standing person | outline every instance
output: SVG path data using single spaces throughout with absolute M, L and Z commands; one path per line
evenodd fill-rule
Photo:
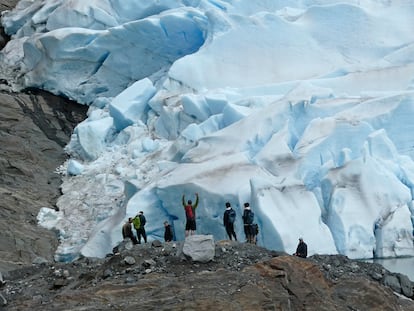
M 137 216 L 140 220 L 140 224 L 139 229 L 137 229 L 138 244 L 141 244 L 141 235 L 143 238 L 145 243 L 147 243 L 147 237 L 145 229 L 146 219 L 144 215 L 143 211 L 140 211 L 138 215 Z
M 164 238 L 165 242 L 171 242 L 173 239 L 173 234 L 172 229 L 169 223 L 167 222 L 169 221 L 165 221 L 164 224 L 165 231 L 164 234 Z
M 232 237 L 234 237 L 235 241 L 237 241 L 236 232 L 235 234 L 234 228 L 234 224 L 236 217 L 236 212 L 232 208 L 230 203 L 228 202 L 225 204 L 226 208 L 226 209 L 223 216 L 223 224 L 225 227 L 225 228 L 230 240 L 232 240 Z
M 122 229 L 122 231 L 123 239 L 128 238 L 130 238 L 134 245 L 138 243 L 136 238 L 133 233 L 132 228 L 132 224 L 131 226 L 132 221 L 133 221 L 131 217 L 130 217 L 123 226 Z
M 302 258 L 306 258 L 307 256 L 307 244 L 304 242 L 302 237 L 299 238 L 299 243 L 297 247 L 296 252 L 295 251 L 294 255 Z
M 196 218 L 195 209 L 196 209 L 198 205 L 199 199 L 198 193 L 195 193 L 196 197 L 196 201 L 194 205 L 193 205 L 191 200 L 188 200 L 186 204 L 185 200 L 185 196 L 183 193 L 182 200 L 182 204 L 185 210 L 186 217 L 185 236 L 186 237 L 187 237 L 194 234 L 196 230 Z
M 243 215 L 242 217 L 244 226 L 244 230 L 246 237 L 247 242 L 250 243 L 254 243 L 254 236 L 253 229 L 254 213 L 255 212 L 251 211 L 249 203 L 244 203 L 244 210 Z
M 259 232 L 259 227 L 257 223 L 254 223 L 252 226 L 252 235 L 253 233 L 252 242 L 253 244 L 257 244 L 257 236 Z
M 136 231 L 137 236 L 139 236 L 139 231 L 141 224 L 141 223 L 139 215 L 136 215 L 132 220 L 132 222 Z M 138 241 L 137 242 L 138 244 Z

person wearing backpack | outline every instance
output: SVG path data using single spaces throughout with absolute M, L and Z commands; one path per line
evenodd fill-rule
M 307 256 L 307 244 L 304 242 L 302 237 L 299 238 L 299 243 L 297 247 L 296 252 L 295 251 L 294 255 L 302 258 L 306 258 Z
M 184 208 L 186 216 L 185 235 L 185 237 L 187 237 L 194 234 L 196 230 L 196 218 L 195 209 L 197 208 L 199 201 L 199 197 L 198 193 L 195 193 L 196 199 L 196 201 L 194 205 L 193 205 L 191 200 L 188 200 L 186 204 L 185 200 L 185 196 L 183 193 L 182 200 L 182 204 Z
M 255 235 L 253 231 L 254 213 L 255 212 L 251 211 L 249 203 L 244 203 L 244 210 L 242 218 L 243 220 L 245 236 L 248 243 L 255 243 L 254 239 Z
M 164 241 L 167 242 L 171 242 L 173 239 L 173 232 L 171 226 L 168 222 L 169 221 L 164 221 L 164 229 L 165 227 L 164 236 Z
M 138 237 L 140 226 L 141 226 L 141 222 L 139 216 L 140 215 L 136 215 L 132 220 L 132 223 L 136 231 Z
M 137 230 L 138 244 L 141 244 L 141 235 L 145 243 L 147 243 L 147 237 L 145 229 L 146 219 L 144 215 L 143 211 L 140 211 L 138 215 L 135 217 L 139 217 L 140 223 L 140 225 L 138 229 Z
M 232 209 L 231 205 L 228 201 L 225 205 L 226 207 L 226 209 L 223 216 L 223 224 L 225 227 L 225 228 L 230 240 L 232 240 L 232 238 L 233 236 L 236 242 L 237 240 L 236 234 L 234 228 L 234 224 L 236 217 L 236 213 L 234 209 Z

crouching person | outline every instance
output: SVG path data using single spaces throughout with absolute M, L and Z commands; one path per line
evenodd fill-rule
M 123 239 L 130 238 L 133 243 L 134 244 L 138 244 L 138 242 L 136 238 L 133 233 L 132 228 L 132 223 L 133 219 L 130 217 L 123 226 L 122 229 L 122 231 Z

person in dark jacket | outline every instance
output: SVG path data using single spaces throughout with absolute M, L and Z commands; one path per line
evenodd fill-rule
M 193 205 L 191 200 L 188 200 L 186 204 L 185 200 L 185 196 L 183 193 L 182 200 L 182 204 L 184 208 L 186 216 L 185 235 L 185 237 L 187 237 L 194 234 L 196 230 L 196 216 L 195 211 L 198 205 L 199 201 L 199 196 L 197 192 L 196 195 L 196 201 L 194 205 Z
M 223 216 L 223 224 L 225 227 L 227 233 L 230 240 L 232 240 L 232 237 L 234 237 L 235 241 L 237 241 L 237 237 L 234 228 L 234 223 L 236 216 L 236 212 L 232 208 L 230 203 L 228 202 L 225 204 L 226 208 L 226 209 Z
M 307 256 L 307 245 L 303 240 L 303 238 L 299 238 L 299 243 L 297 247 L 296 251 L 294 255 L 302 258 L 306 258 Z
M 164 224 L 165 231 L 164 234 L 164 238 L 165 242 L 171 242 L 173 239 L 173 234 L 172 229 L 169 223 L 167 222 L 169 221 L 165 221 Z
M 242 218 L 243 219 L 244 229 L 245 234 L 247 242 L 255 244 L 255 234 L 253 231 L 253 227 L 254 213 L 251 209 L 249 203 L 244 203 L 244 210 Z
M 132 218 L 130 217 L 124 225 L 123 224 L 122 231 L 123 239 L 129 238 L 132 240 L 133 244 L 138 244 L 138 242 L 136 238 L 133 233 L 132 228 Z
M 137 217 L 139 217 L 140 221 L 140 225 L 139 229 L 137 229 L 138 244 L 141 244 L 141 236 L 146 244 L 147 242 L 147 237 L 145 229 L 146 219 L 144 215 L 143 211 L 140 211 Z

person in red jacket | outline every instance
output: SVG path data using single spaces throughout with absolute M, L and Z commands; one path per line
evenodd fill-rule
M 185 200 L 185 196 L 183 193 L 182 200 L 182 204 L 184 208 L 186 216 L 185 235 L 185 237 L 187 237 L 194 234 L 196 230 L 196 218 L 195 209 L 197 208 L 199 201 L 199 197 L 197 192 L 196 195 L 196 201 L 194 205 L 193 205 L 191 200 L 188 200 L 186 204 Z

